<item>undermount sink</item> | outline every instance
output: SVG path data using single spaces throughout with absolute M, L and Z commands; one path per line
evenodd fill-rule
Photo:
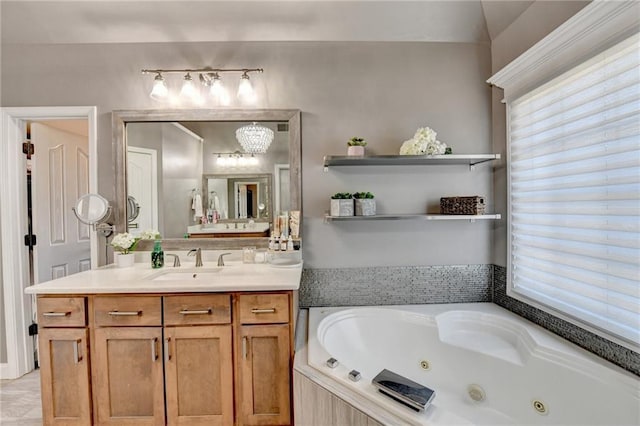
M 196 269 L 182 270 L 176 271 L 172 270 L 160 272 L 160 273 L 149 278 L 154 281 L 178 281 L 201 280 L 207 280 L 214 279 L 223 268 L 210 268 L 202 269 L 198 268 Z

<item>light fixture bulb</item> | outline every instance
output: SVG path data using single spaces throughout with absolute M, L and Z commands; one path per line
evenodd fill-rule
M 237 166 L 238 161 L 237 160 L 231 153 L 227 161 L 227 165 L 231 167 L 233 167 Z
M 219 153 L 216 160 L 216 164 L 219 166 L 225 166 L 226 164 L 226 159 L 220 154 Z
M 210 83 L 210 87 L 209 91 L 211 96 L 217 104 L 225 106 L 230 104 L 230 100 L 229 95 L 220 78 L 218 73 L 214 73 L 212 79 Z
M 257 157 L 253 154 L 252 153 L 250 157 L 248 160 L 248 165 L 254 166 L 258 165 L 259 162 Z
M 190 74 L 188 73 L 184 76 L 184 81 L 181 89 L 180 96 L 185 99 L 195 102 L 197 102 L 199 97 L 198 91 L 196 87 Z
M 154 82 L 152 90 L 150 94 L 150 97 L 155 100 L 165 100 L 168 96 L 168 89 L 165 83 L 164 79 L 159 72 L 154 79 Z
M 255 92 L 251 83 L 249 77 L 248 73 L 246 71 L 242 74 L 238 90 L 237 96 L 242 102 L 251 103 L 255 102 L 256 98 Z

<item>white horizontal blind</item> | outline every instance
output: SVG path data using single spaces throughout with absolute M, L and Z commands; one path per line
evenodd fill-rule
M 640 49 L 640 37 L 636 34 L 509 104 L 510 277 L 513 291 L 635 345 L 640 345 Z

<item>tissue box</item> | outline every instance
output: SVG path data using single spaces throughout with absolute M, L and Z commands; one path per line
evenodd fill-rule
M 478 196 L 464 196 L 462 197 L 442 197 L 440 200 L 440 208 L 441 214 L 452 215 L 481 215 L 485 213 L 485 201 L 484 197 Z

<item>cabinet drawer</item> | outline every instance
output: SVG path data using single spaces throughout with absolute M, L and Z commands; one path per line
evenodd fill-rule
M 288 294 L 240 294 L 238 300 L 240 323 L 245 324 L 278 323 L 285 323 L 289 322 L 289 299 Z
M 164 319 L 165 325 L 181 325 L 204 324 L 226 324 L 231 322 L 230 295 L 226 294 L 207 294 L 205 295 L 167 296 L 164 297 Z
M 94 299 L 94 312 L 95 324 L 98 326 L 158 326 L 162 325 L 161 316 L 161 296 L 96 296 Z
M 86 323 L 85 297 L 39 297 L 37 300 L 37 310 L 38 324 L 42 327 L 84 327 Z

